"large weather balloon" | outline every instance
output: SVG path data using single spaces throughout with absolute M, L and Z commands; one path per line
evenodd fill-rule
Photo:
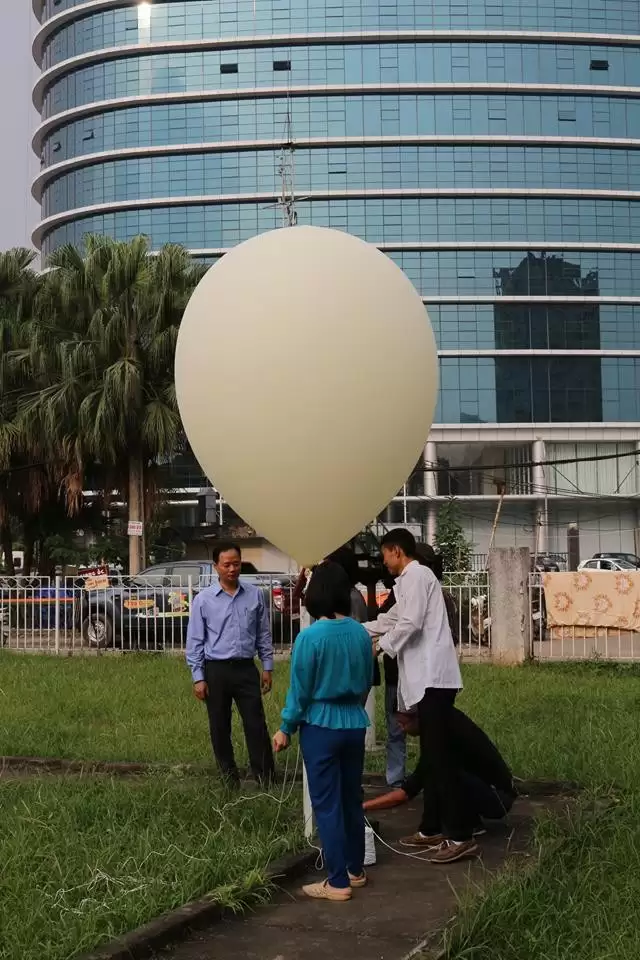
M 396 494 L 418 460 L 432 423 L 438 379 L 434 336 L 422 300 L 404 273 L 378 249 L 344 232 L 301 225 L 265 233 L 235 247 L 208 271 L 192 296 L 180 328 L 176 354 L 176 388 L 180 412 L 191 447 L 209 479 L 240 516 L 258 532 L 303 565 L 310 566 L 353 536 L 377 515 Z

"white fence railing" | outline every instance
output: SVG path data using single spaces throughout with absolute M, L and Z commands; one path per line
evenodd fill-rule
M 210 578 L 185 582 L 180 576 L 153 578 L 104 576 L 86 577 L 0 577 L 0 645 L 13 650 L 60 653 L 95 650 L 154 651 L 182 651 L 185 646 L 189 613 L 194 595 L 210 583 Z M 487 573 L 446 573 L 443 585 L 455 603 L 456 640 L 463 654 L 487 653 L 490 647 L 489 587 Z M 250 577 L 251 582 L 264 592 L 275 650 L 284 653 L 288 652 L 300 629 L 300 603 L 294 593 L 295 581 L 289 574 Z M 387 591 L 381 590 L 377 601 L 383 600 Z
M 97 576 L 86 580 L 82 578 L 0 577 L 0 644 L 5 648 L 28 651 L 62 652 L 111 649 L 149 651 L 181 650 L 185 646 L 189 614 L 193 596 L 211 580 L 182 582 L 181 577 L 139 578 Z M 288 575 L 269 576 L 249 578 L 264 593 L 275 649 L 288 649 L 299 631 L 300 606 L 294 595 L 294 584 Z
M 475 572 L 445 573 L 443 580 L 443 588 L 452 598 L 456 607 L 454 637 L 463 655 L 489 653 L 491 645 L 490 595 L 488 573 L 484 571 Z

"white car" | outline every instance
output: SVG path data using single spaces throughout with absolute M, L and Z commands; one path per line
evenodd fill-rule
M 637 572 L 637 567 L 633 564 L 622 559 L 604 558 L 593 558 L 580 564 L 578 570 L 585 570 L 594 571 L 592 570 L 623 572 Z

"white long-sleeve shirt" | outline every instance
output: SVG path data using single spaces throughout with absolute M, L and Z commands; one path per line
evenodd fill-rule
M 396 605 L 375 620 L 364 624 L 365 628 L 371 636 L 380 637 L 378 644 L 381 650 L 398 661 L 399 683 L 399 698 L 407 710 L 421 701 L 427 688 L 462 689 L 462 679 L 457 654 L 453 641 L 441 586 L 433 571 L 412 560 L 395 582 Z

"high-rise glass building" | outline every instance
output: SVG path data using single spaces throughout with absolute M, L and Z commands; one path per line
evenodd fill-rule
M 456 495 L 477 553 L 485 551 L 499 495 L 506 491 L 497 542 L 538 544 L 539 550 L 563 550 L 566 524 L 580 521 L 584 554 L 593 549 L 634 549 L 640 486 L 635 453 L 640 433 L 640 5 L 635 0 L 130 0 L 33 0 L 40 27 L 33 50 L 42 71 L 33 96 L 43 119 L 33 141 L 42 167 L 33 188 L 43 213 L 33 238 L 45 256 L 64 242 L 80 243 L 89 231 L 125 238 L 145 232 L 155 248 L 167 241 L 183 243 L 197 256 L 212 261 L 239 241 L 281 224 L 278 196 L 294 170 L 297 221 L 345 229 L 379 246 L 404 269 L 422 293 L 434 324 L 440 353 L 441 385 L 436 422 L 425 453 L 426 470 L 415 475 L 387 513 L 388 521 L 415 523 L 432 537 L 439 498 Z M 379 345 L 401 367 L 401 341 Z M 193 476 L 179 481 L 187 492 L 200 486 Z M 550 468 L 548 460 L 570 461 Z

